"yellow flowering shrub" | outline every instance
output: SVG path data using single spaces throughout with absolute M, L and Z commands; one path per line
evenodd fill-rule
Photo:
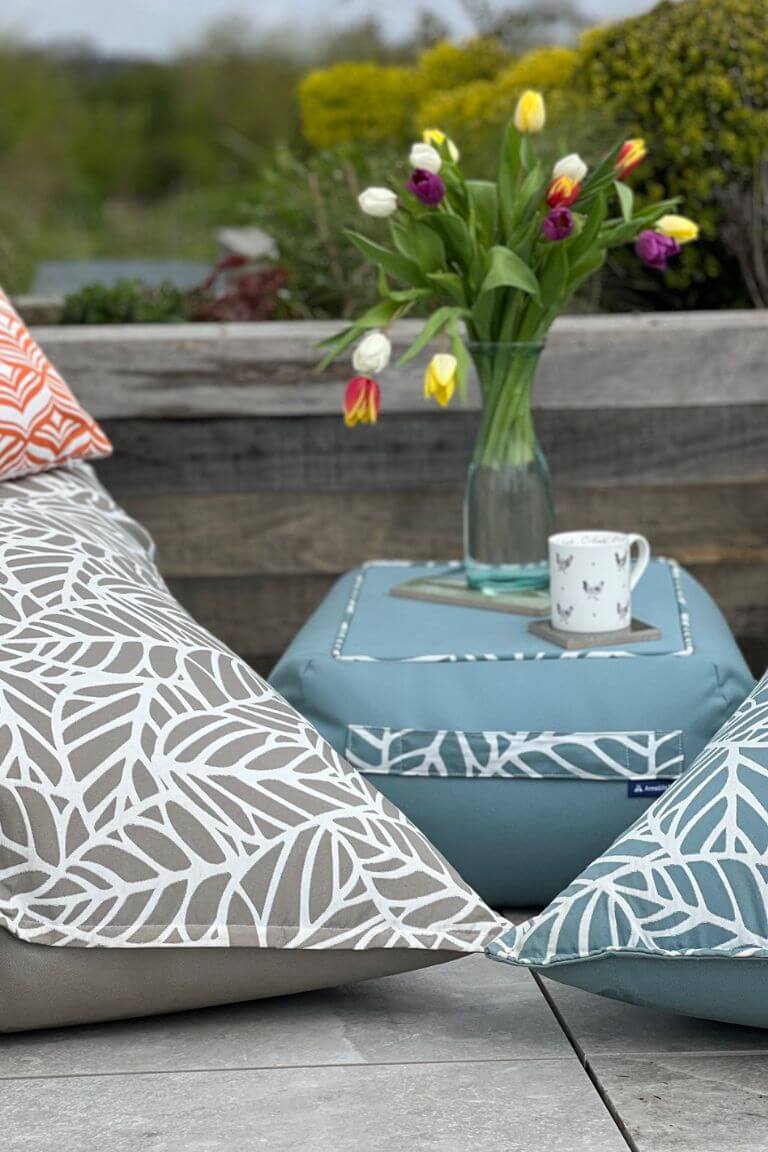
M 498 82 L 509 91 L 530 88 L 546 91 L 566 87 L 570 82 L 579 64 L 579 52 L 570 48 L 553 46 L 535 49 L 517 60 L 499 76 Z
M 454 88 L 480 80 L 491 79 L 508 64 L 509 57 L 498 40 L 490 38 L 476 38 L 460 44 L 449 41 L 443 41 L 424 51 L 419 58 L 417 69 L 421 88 L 426 92 L 434 92 Z
M 419 109 L 420 121 L 424 123 L 440 123 L 456 133 L 474 124 L 494 125 L 508 120 L 517 98 L 524 89 L 531 88 L 542 91 L 549 97 L 554 92 L 567 87 L 579 64 L 579 54 L 575 50 L 561 47 L 537 48 L 502 70 L 491 80 L 479 80 L 448 91 L 430 91 L 423 99 Z
M 646 137 L 650 156 L 632 181 L 650 196 L 660 196 L 662 180 L 668 195 L 683 195 L 685 213 L 700 222 L 704 238 L 716 238 L 720 216 L 719 190 L 726 185 L 749 181 L 758 157 L 768 155 L 768 66 L 766 0 L 683 0 L 679 3 L 663 3 L 646 15 L 588 31 L 581 41 L 582 64 L 574 83 L 585 88 L 597 106 L 613 103 L 627 134 Z M 680 270 L 697 279 L 716 274 L 720 267 L 710 246 L 687 248 Z
M 300 83 L 298 94 L 303 133 L 308 142 L 318 147 L 326 148 L 350 142 L 382 142 L 406 138 L 410 134 L 419 83 L 415 70 L 401 67 L 349 62 L 310 72 Z

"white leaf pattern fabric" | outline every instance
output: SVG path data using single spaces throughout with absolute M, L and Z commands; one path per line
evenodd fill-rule
M 342 760 L 274 690 L 191 618 L 171 596 L 156 569 L 147 535 L 114 504 L 86 464 L 0 485 L 0 924 L 24 941 L 63 946 L 159 947 L 403 948 L 480 951 L 504 925 L 462 881 L 416 828 Z
M 768 957 L 768 673 L 700 755 L 692 767 L 538 917 L 507 932 L 488 952 L 495 959 L 546 968 L 610 955 L 672 957 Z
M 682 731 L 663 732 L 645 731 L 623 732 L 529 732 L 396 729 L 363 725 L 348 725 L 345 752 L 349 764 L 366 774 L 472 778 L 619 780 L 648 780 L 677 777 L 684 767 Z

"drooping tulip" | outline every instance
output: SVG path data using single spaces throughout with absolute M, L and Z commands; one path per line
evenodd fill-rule
M 574 215 L 568 206 L 560 206 L 552 209 L 542 221 L 541 226 L 542 233 L 547 240 L 554 242 L 564 240 L 573 232 L 575 225 Z
M 458 361 L 453 355 L 445 353 L 438 353 L 432 357 L 427 367 L 424 378 L 424 398 L 433 397 L 440 406 L 444 407 L 448 405 L 455 391 L 457 384 Z
M 675 240 L 681 245 L 695 241 L 699 235 L 699 226 L 687 217 L 672 214 L 662 216 L 653 226 L 656 231 Z
M 546 120 L 546 112 L 544 100 L 540 92 L 528 89 L 522 94 L 517 103 L 514 115 L 514 127 L 521 133 L 537 133 L 543 130 Z
M 367 215 L 378 218 L 385 218 L 391 216 L 398 209 L 398 202 L 396 194 L 390 189 L 383 187 L 368 187 L 358 197 L 358 203 L 362 211 Z
M 428 206 L 435 206 L 443 200 L 446 192 L 445 184 L 439 175 L 417 167 L 412 173 L 407 185 L 408 188 L 419 201 Z
M 352 363 L 355 371 L 364 375 L 380 373 L 386 368 L 390 360 L 392 350 L 390 341 L 384 333 L 376 331 L 369 333 L 358 345 L 353 352 Z
M 410 150 L 409 159 L 411 166 L 415 169 L 422 169 L 435 174 L 439 172 L 442 166 L 442 159 L 437 149 L 429 143 L 415 143 Z
M 572 153 L 562 158 L 555 163 L 553 167 L 553 178 L 566 177 L 573 182 L 578 184 L 582 183 L 588 171 L 588 167 L 578 153 Z
M 429 144 L 439 148 L 444 145 L 452 162 L 457 163 L 460 158 L 460 153 L 455 143 L 440 130 L 435 128 L 423 130 L 422 139 L 425 144 Z
M 345 391 L 344 404 L 344 421 L 346 426 L 351 428 L 358 424 L 376 424 L 379 415 L 381 395 L 378 383 L 373 379 L 364 375 L 358 375 L 349 380 Z
M 568 207 L 575 203 L 579 196 L 581 189 L 580 183 L 567 176 L 563 175 L 552 179 L 547 189 L 546 201 L 550 208 Z
M 674 239 L 654 230 L 643 230 L 636 239 L 635 249 L 638 256 L 645 265 L 657 270 L 666 270 L 669 258 L 678 255 L 681 249 L 679 243 Z
M 647 154 L 645 142 L 643 138 L 634 138 L 624 142 L 619 151 L 614 166 L 614 172 L 619 180 L 623 180 L 641 163 Z

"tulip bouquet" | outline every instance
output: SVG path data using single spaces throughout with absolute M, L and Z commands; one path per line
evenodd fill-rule
M 647 153 L 641 138 L 620 143 L 591 169 L 577 153 L 562 157 L 549 172 L 537 156 L 532 139 L 545 128 L 546 112 L 542 95 L 531 90 L 522 95 L 503 137 L 497 181 L 467 179 L 455 144 L 437 129 L 427 130 L 410 151 L 411 174 L 403 186 L 367 188 L 358 199 L 363 214 L 389 220 L 391 244 L 386 245 L 349 231 L 350 241 L 378 268 L 380 301 L 328 342 L 324 366 L 357 342 L 352 358 L 356 374 L 347 385 L 343 415 L 348 426 L 376 422 L 382 402 L 378 378 L 391 360 L 388 327 L 418 305 L 430 311 L 422 330 L 400 359 L 404 365 L 437 338 L 443 345 L 426 368 L 423 393 L 443 407 L 464 390 L 470 365 L 473 361 L 483 397 L 483 422 L 470 475 L 465 533 L 467 557 L 485 557 L 473 570 L 492 569 L 497 576 L 510 549 L 517 563 L 541 564 L 551 513 L 546 513 L 548 474 L 534 434 L 530 408 L 530 389 L 539 353 L 551 324 L 579 287 L 601 267 L 610 249 L 633 242 L 640 261 L 661 270 L 698 231 L 694 223 L 674 213 L 676 199 L 638 206 L 627 179 Z M 521 505 L 521 479 L 539 472 L 539 494 L 527 508 Z M 500 529 L 499 502 L 504 498 L 518 505 Z M 467 541 L 467 521 L 483 524 Z M 487 506 L 484 515 L 473 510 L 474 504 Z

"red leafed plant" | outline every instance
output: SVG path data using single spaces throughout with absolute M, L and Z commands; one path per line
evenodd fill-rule
M 260 268 L 255 267 L 247 257 L 232 253 L 218 262 L 207 279 L 189 295 L 190 316 L 197 321 L 228 322 L 268 320 L 272 318 L 278 305 L 280 293 L 286 285 L 287 273 L 283 267 L 277 265 Z

